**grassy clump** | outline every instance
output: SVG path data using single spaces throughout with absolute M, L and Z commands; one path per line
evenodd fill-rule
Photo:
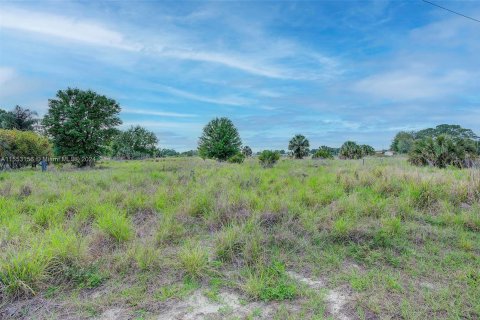
M 202 247 L 200 243 L 193 242 L 189 242 L 191 241 L 185 243 L 178 254 L 179 267 L 184 271 L 187 276 L 197 279 L 202 278 L 206 276 L 210 268 L 208 254 L 208 252 L 205 247 Z
M 295 282 L 290 278 L 286 272 L 284 264 L 278 261 L 274 261 L 269 265 L 265 266 L 261 265 L 257 265 L 256 268 L 249 268 L 246 272 L 245 282 L 242 287 L 245 293 L 252 298 L 265 301 L 271 301 L 275 300 L 277 301 L 295 299 L 299 294 L 299 290 Z
M 117 211 L 112 211 L 110 212 L 105 212 L 101 214 L 97 217 L 96 225 L 98 228 L 100 230 L 118 242 L 123 242 L 127 241 L 132 238 L 133 230 L 131 222 L 127 216 Z

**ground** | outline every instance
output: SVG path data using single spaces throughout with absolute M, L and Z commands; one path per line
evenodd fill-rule
M 478 170 L 441 169 L 412 167 L 403 158 L 369 158 L 364 161 L 282 159 L 272 168 L 262 168 L 254 157 L 241 164 L 222 163 L 194 158 L 177 158 L 142 161 L 102 162 L 92 169 L 76 169 L 67 165 L 43 173 L 30 168 L 0 174 L 0 319 L 348 319 L 480 319 L 480 174 Z

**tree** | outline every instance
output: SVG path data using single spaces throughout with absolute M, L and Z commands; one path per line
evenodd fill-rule
M 339 153 L 339 158 L 342 159 L 361 159 L 363 155 L 362 149 L 359 145 L 352 141 L 346 141 L 341 147 Z
M 301 159 L 309 154 L 309 141 L 303 135 L 299 134 L 297 134 L 290 140 L 288 148 L 292 153 L 293 157 L 297 159 Z
M 391 146 L 391 150 L 398 153 L 404 154 L 408 153 L 413 145 L 415 137 L 415 133 L 413 132 L 399 131 L 395 136 L 392 142 Z
M 416 140 L 414 145 L 409 155 L 409 162 L 415 165 L 422 166 L 428 165 L 437 167 L 444 168 L 450 165 L 460 168 L 472 166 L 472 162 L 477 156 L 477 151 L 475 143 L 473 140 L 464 138 L 454 138 L 448 135 L 440 135 L 436 137 L 429 137 L 429 136 Z
M 251 157 L 253 153 L 251 148 L 248 146 L 244 146 L 242 149 L 242 154 L 246 157 Z
M 261 164 L 264 168 L 268 168 L 273 167 L 274 164 L 279 160 L 280 156 L 279 152 L 275 151 L 267 150 L 265 150 L 260 153 L 259 157 L 258 157 Z
M 333 159 L 333 154 L 331 150 L 333 148 L 329 148 L 325 146 L 321 146 L 312 156 L 313 159 Z
M 12 130 L 29 131 L 33 131 L 33 125 L 39 121 L 36 119 L 37 113 L 29 109 L 25 109 L 17 105 L 14 109 L 8 112 L 4 110 L 0 110 L 0 128 Z
M 85 91 L 75 88 L 69 88 L 67 89 L 58 91 L 55 99 L 49 99 L 49 109 L 43 120 L 46 131 L 52 138 L 56 151 L 60 155 L 66 155 L 78 157 L 81 160 L 76 164 L 80 166 L 93 165 L 96 160 L 102 155 L 115 132 L 115 126 L 122 123 L 118 115 L 121 109 L 118 103 L 114 100 L 98 94 L 90 90 Z
M 172 149 L 160 149 L 158 155 L 160 157 L 174 157 L 179 155 L 179 154 L 176 150 Z
M 154 157 L 158 152 L 157 146 L 158 140 L 155 134 L 140 126 L 136 126 L 120 133 L 114 137 L 112 147 L 112 156 L 127 159 L 136 159 L 146 157 Z
M 238 131 L 230 119 L 222 117 L 224 118 L 216 118 L 212 120 L 204 127 L 202 136 L 199 139 L 198 147 L 199 155 L 203 158 L 215 159 L 219 161 L 224 161 L 240 152 L 240 148 L 242 143 Z
M 372 146 L 363 144 L 365 145 L 361 145 L 360 147 L 362 151 L 362 156 L 376 155 L 375 154 L 375 150 Z

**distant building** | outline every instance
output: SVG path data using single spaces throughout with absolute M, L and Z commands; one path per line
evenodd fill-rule
M 386 156 L 390 156 L 388 157 L 393 156 L 394 156 L 394 152 L 392 151 L 385 151 L 384 154 Z

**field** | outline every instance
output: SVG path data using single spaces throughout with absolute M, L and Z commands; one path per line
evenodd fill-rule
M 415 168 L 400 158 L 359 161 L 281 160 L 274 168 L 263 169 L 254 158 L 242 164 L 220 163 L 193 158 L 99 163 L 94 169 L 54 168 L 46 174 L 30 169 L 0 173 L 0 319 L 79 319 L 95 317 L 101 319 L 480 319 L 480 172 L 473 170 Z

